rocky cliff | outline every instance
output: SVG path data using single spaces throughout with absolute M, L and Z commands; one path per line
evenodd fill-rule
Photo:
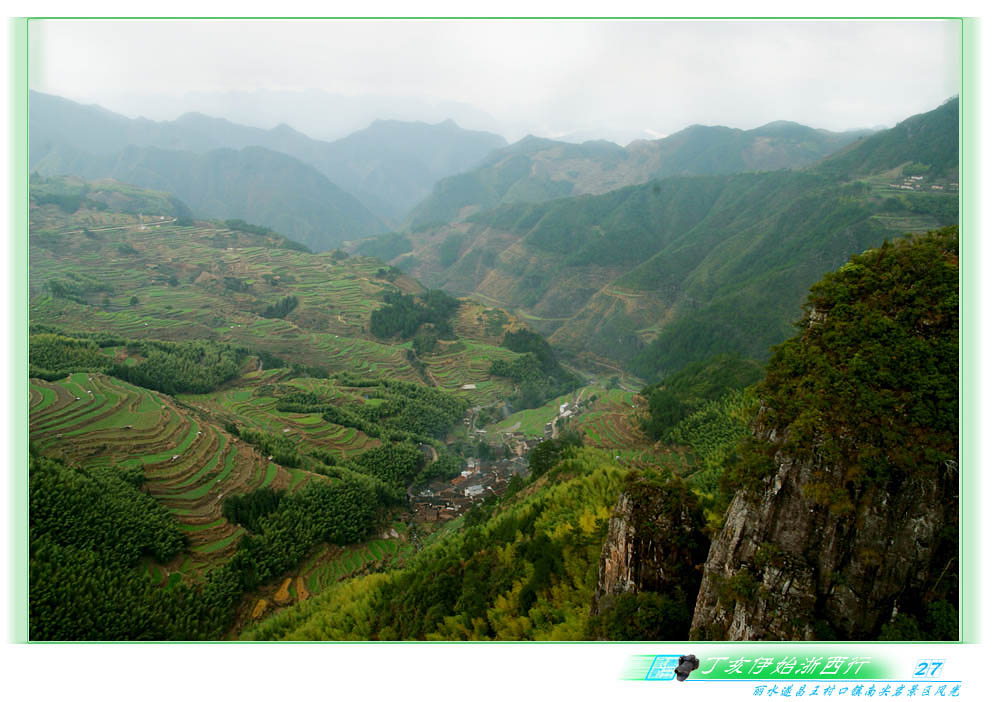
M 595 627 L 597 621 L 606 622 L 611 631 L 598 631 L 606 638 L 685 638 L 688 633 L 689 618 L 700 581 L 700 568 L 707 553 L 708 541 L 703 532 L 704 516 L 695 496 L 680 480 L 651 474 L 640 474 L 627 482 L 609 521 L 608 532 L 601 554 L 598 581 L 590 611 Z M 620 622 L 633 616 L 640 617 L 640 623 Z
M 798 461 L 781 451 L 775 457 L 775 471 L 756 492 L 739 492 L 729 507 L 723 528 L 711 545 L 692 621 L 693 637 L 736 640 L 875 639 L 902 610 L 921 616 L 921 603 L 934 591 L 937 577 L 954 561 L 954 541 L 949 543 L 957 517 L 957 470 L 954 463 L 934 465 L 924 474 L 849 491 L 852 508 L 838 511 L 822 501 L 811 486 L 828 483 L 846 485 L 845 468 L 812 460 Z
M 690 638 L 722 640 L 797 640 L 954 639 L 958 637 L 958 228 L 949 228 L 864 252 L 812 287 L 805 317 L 796 336 L 776 348 L 757 391 L 762 405 L 751 435 L 740 443 L 724 467 L 722 485 L 727 511 L 699 573 L 702 526 L 694 496 L 678 480 L 664 485 L 646 478 L 629 481 L 609 525 L 591 616 L 642 618 L 644 608 L 636 599 L 648 593 L 694 598 Z M 678 619 L 678 612 L 657 605 L 656 619 Z M 616 624 L 605 633 L 627 633 Z
M 725 477 L 736 489 L 721 530 L 711 545 L 693 617 L 694 637 L 739 640 L 792 639 L 955 638 L 958 556 L 958 228 L 950 228 L 863 253 L 813 287 L 806 306 L 807 315 L 796 336 L 775 349 L 758 392 L 763 404 L 753 436 L 741 445 Z

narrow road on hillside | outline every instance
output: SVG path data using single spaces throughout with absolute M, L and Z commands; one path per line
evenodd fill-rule
M 100 232 L 124 229 L 129 229 L 141 224 L 135 223 L 133 224 L 111 227 L 106 227 L 95 229 L 87 229 L 91 232 Z M 147 223 L 140 223 L 147 227 L 157 226 L 174 223 L 177 218 L 171 218 L 171 219 Z M 83 229 L 82 229 L 59 232 L 59 234 L 72 234 L 83 233 Z

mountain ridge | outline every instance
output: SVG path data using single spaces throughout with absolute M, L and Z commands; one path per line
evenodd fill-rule
M 947 141 L 957 136 L 957 122 L 948 118 L 954 104 L 909 119 L 889 132 L 856 141 L 842 153 L 798 171 L 784 169 L 754 173 L 675 176 L 598 194 L 503 205 L 473 214 L 470 207 L 451 223 L 407 233 L 411 250 L 392 261 L 431 285 L 517 309 L 556 345 L 573 353 L 590 352 L 635 364 L 637 373 L 647 378 L 716 353 L 735 352 L 760 359 L 790 332 L 792 311 L 818 276 L 860 251 L 908 231 L 924 231 L 957 222 L 955 168 L 948 168 Z M 894 184 L 893 169 L 907 166 L 928 173 L 913 185 Z M 848 173 L 848 164 L 869 163 L 883 172 Z M 928 141 L 902 139 L 908 120 Z M 468 182 L 460 177 L 440 182 L 439 189 L 456 181 Z M 519 160 L 515 167 L 524 172 L 529 165 Z
M 378 217 L 387 220 L 397 219 L 428 193 L 436 180 L 474 165 L 492 149 L 506 144 L 502 137 L 486 132 L 461 129 L 451 118 L 436 124 L 395 120 L 377 120 L 362 130 L 331 142 L 314 139 L 284 122 L 270 130 L 247 126 L 199 112 L 186 112 L 173 121 L 154 121 L 141 118 L 131 119 L 97 106 L 85 105 L 56 96 L 30 91 L 30 153 L 40 152 L 47 142 L 60 141 L 103 157 L 131 145 L 186 150 L 198 153 L 225 147 L 261 146 L 285 154 L 315 168 L 336 185 L 358 199 Z

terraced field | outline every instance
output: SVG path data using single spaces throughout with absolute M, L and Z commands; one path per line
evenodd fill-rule
M 144 489 L 173 514 L 190 541 L 182 553 L 164 566 L 147 559 L 142 567 L 155 582 L 168 589 L 185 582 L 199 582 L 234 553 L 245 530 L 222 516 L 223 498 L 267 487 L 295 491 L 322 476 L 272 463 L 255 448 L 222 428 L 227 422 L 294 440 L 304 454 L 316 448 L 347 459 L 382 444 L 358 429 L 325 422 L 320 413 L 278 412 L 278 399 L 300 389 L 348 406 L 384 402 L 368 388 L 342 384 L 357 381 L 294 376 L 321 375 L 315 368 L 365 379 L 390 379 L 423 382 L 483 406 L 498 403 L 515 390 L 508 379 L 488 376 L 494 360 L 512 360 L 518 355 L 499 345 L 505 332 L 521 326 L 510 314 L 467 302 L 452 321 L 460 339 L 441 342 L 437 352 L 409 361 L 411 342 L 378 340 L 368 332 L 370 317 L 387 291 L 423 292 L 419 283 L 387 269 L 381 261 L 332 252 L 316 255 L 280 247 L 279 238 L 255 235 L 207 224 L 181 228 L 165 221 L 141 227 L 134 216 L 117 213 L 113 217 L 49 219 L 46 231 L 31 231 L 30 314 L 32 323 L 72 333 L 95 332 L 131 340 L 212 340 L 249 348 L 238 377 L 210 393 L 167 396 L 100 373 L 76 373 L 53 382 L 30 380 L 30 439 L 42 454 L 63 457 L 82 468 L 109 465 L 141 468 L 145 476 Z M 243 621 L 321 591 L 342 579 L 398 565 L 413 551 L 400 522 L 376 538 L 346 547 L 322 545 L 296 570 L 244 597 L 239 617 Z M 117 362 L 131 365 L 145 362 L 142 347 L 111 340 L 118 345 L 94 349 Z M 272 368 L 267 352 L 297 365 L 293 368 Z M 271 316 L 288 308 L 280 304 L 292 295 L 297 301 L 282 318 Z
M 270 615 L 282 608 L 309 599 L 341 581 L 373 572 L 402 566 L 405 560 L 415 553 L 415 547 L 406 539 L 407 527 L 402 522 L 392 525 L 381 537 L 345 547 L 324 544 L 293 572 L 267 587 L 261 589 L 243 602 L 234 630 L 239 630 L 250 623 Z
M 317 594 L 338 581 L 383 568 L 395 567 L 401 564 L 402 560 L 414 553 L 414 547 L 405 539 L 406 527 L 402 523 L 392 527 L 398 536 L 382 537 L 359 544 L 343 547 L 324 545 L 301 566 L 298 573 L 310 594 Z
M 33 236 L 30 290 L 32 322 L 81 331 L 102 331 L 126 337 L 174 340 L 209 339 L 228 341 L 294 358 L 296 362 L 358 373 L 380 373 L 415 381 L 417 374 L 404 359 L 404 349 L 375 340 L 367 331 L 370 313 L 379 306 L 382 292 L 390 290 L 420 291 L 418 283 L 401 277 L 394 284 L 378 276 L 384 265 L 374 258 L 341 258 L 332 253 L 315 255 L 261 245 L 257 236 L 211 226 L 181 227 L 167 225 L 142 229 L 110 229 L 88 237 L 77 231 Z M 264 308 L 292 295 L 300 305 L 283 319 L 261 317 Z M 54 295 L 50 287 L 53 281 L 73 284 L 79 291 L 78 300 Z
M 579 431 L 587 444 L 599 448 L 610 448 L 645 444 L 647 440 L 638 426 L 637 415 L 636 393 L 618 389 L 606 390 L 600 389 L 588 391 L 598 399 L 578 417 L 570 420 L 570 427 Z
M 292 471 L 265 460 L 253 448 L 176 404 L 171 398 L 100 374 L 76 373 L 56 383 L 32 379 L 30 386 L 30 428 L 32 441 L 43 454 L 63 456 L 82 467 L 103 465 L 142 466 L 146 478 L 145 489 L 171 511 L 189 537 L 189 548 L 158 574 L 152 565 L 150 572 L 158 580 L 198 579 L 233 553 L 243 529 L 227 522 L 220 513 L 224 495 L 243 494 L 262 487 L 295 489 L 314 476 L 302 471 Z
M 326 422 L 319 413 L 293 413 L 277 411 L 276 406 L 278 400 L 271 392 L 276 384 L 354 403 L 362 403 L 364 399 L 360 389 L 341 388 L 334 381 L 308 378 L 289 378 L 285 369 L 249 372 L 236 385 L 220 391 L 203 395 L 180 395 L 178 399 L 208 412 L 220 421 L 233 421 L 237 424 L 279 435 L 285 435 L 309 446 L 324 449 L 343 457 L 352 456 L 382 444 L 379 439 L 372 438 L 357 429 Z
M 521 432 L 528 437 L 543 437 L 545 424 L 552 421 L 558 414 L 561 404 L 575 401 L 579 396 L 581 392 L 585 392 L 587 396 L 596 392 L 590 388 L 586 388 L 562 395 L 537 408 L 516 412 L 499 422 L 486 427 L 487 433 Z
M 514 389 L 509 379 L 489 376 L 489 369 L 495 359 L 511 360 L 518 355 L 505 348 L 489 344 L 463 340 L 421 359 L 426 367 L 429 378 L 441 389 L 459 392 L 476 405 L 490 404 L 510 395 Z M 473 389 L 461 390 L 462 385 L 476 385 Z

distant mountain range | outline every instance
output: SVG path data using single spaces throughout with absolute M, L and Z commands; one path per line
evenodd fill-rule
M 66 161 L 65 152 L 87 154 L 97 157 L 113 157 L 130 147 L 191 152 L 200 155 L 219 149 L 257 147 L 288 156 L 320 172 L 330 183 L 357 199 L 368 212 L 360 215 L 354 206 L 330 187 L 326 196 L 341 210 L 354 214 L 337 229 L 347 232 L 324 248 L 336 244 L 343 238 L 359 238 L 385 229 L 388 223 L 403 216 L 414 204 L 429 194 L 436 180 L 474 166 L 493 149 L 506 145 L 502 137 L 493 134 L 463 130 L 450 120 L 435 125 L 378 120 L 366 129 L 334 142 L 314 140 L 284 124 L 268 131 L 198 114 L 187 114 L 170 123 L 124 117 L 97 106 L 88 106 L 34 91 L 30 92 L 29 143 L 31 168 L 56 152 L 60 165 Z M 240 206 L 240 202 L 216 201 L 211 197 L 201 205 L 212 208 L 198 213 L 207 216 L 221 216 L 220 211 Z M 321 230 L 324 225 L 313 221 L 308 228 L 285 232 L 299 238 L 310 230 Z M 312 215 L 300 212 L 280 218 L 309 219 Z M 53 175 L 53 164 L 51 158 L 40 166 Z M 135 184 L 159 188 L 160 183 L 149 180 Z M 355 227 L 355 222 L 381 220 L 377 224 Z M 274 218 L 259 223 L 269 226 L 280 226 Z M 192 206 L 205 198 L 187 198 Z M 120 176 L 110 173 L 88 175 Z M 238 190 L 234 183 L 228 190 Z M 293 201 L 288 195 L 281 200 Z
M 806 169 L 720 175 L 677 175 L 600 194 L 492 206 L 479 193 L 519 193 L 526 183 L 536 189 L 559 187 L 564 195 L 581 181 L 579 174 L 618 172 L 632 161 L 631 152 L 601 143 L 567 147 L 534 141 L 509 147 L 490 159 L 488 167 L 443 181 L 435 190 L 435 204 L 451 185 L 466 184 L 466 203 L 451 223 L 415 228 L 406 235 L 393 262 L 428 284 L 516 310 L 556 345 L 575 353 L 590 352 L 624 362 L 644 377 L 651 377 L 716 353 L 732 351 L 760 359 L 791 333 L 795 315 L 810 284 L 854 254 L 908 231 L 921 231 L 957 222 L 958 100 L 954 98 L 932 112 L 910 118 L 892 129 L 859 139 L 836 154 Z M 688 147 L 706 133 L 740 144 L 775 143 L 776 133 L 811 135 L 804 127 L 779 123 L 748 133 L 694 127 L 652 147 L 652 154 L 708 153 L 706 149 Z M 549 158 L 551 152 L 577 154 L 574 180 L 532 176 L 538 166 L 552 164 L 563 174 L 566 160 Z M 702 158 L 678 168 L 719 167 L 720 160 Z M 677 168 L 673 161 L 652 160 L 655 171 Z M 798 148 L 783 146 L 768 153 L 798 153 Z M 614 169 L 602 169 L 606 155 L 613 155 Z
M 503 204 L 519 202 L 540 202 L 555 198 L 585 194 L 600 194 L 617 188 L 675 175 L 707 175 L 796 168 L 808 165 L 871 133 L 867 130 L 838 133 L 815 129 L 791 122 L 780 121 L 747 131 L 725 127 L 694 125 L 663 139 L 634 141 L 625 148 L 608 141 L 591 141 L 579 144 L 529 137 L 493 153 L 477 169 L 444 179 L 435 187 L 434 192 L 411 213 L 408 224 L 414 229 L 448 221 Z
M 314 169 L 293 158 L 259 147 L 247 147 L 241 150 L 217 149 L 203 153 L 148 147 L 129 146 L 115 153 L 98 156 L 62 144 L 50 146 L 32 166 L 34 171 L 46 176 L 70 174 L 89 179 L 109 178 L 146 188 L 170 192 L 189 205 L 197 216 L 221 219 L 238 218 L 273 228 L 280 233 L 317 251 L 329 250 L 360 232 L 370 235 L 384 230 L 383 224 L 353 197 L 334 185 Z

